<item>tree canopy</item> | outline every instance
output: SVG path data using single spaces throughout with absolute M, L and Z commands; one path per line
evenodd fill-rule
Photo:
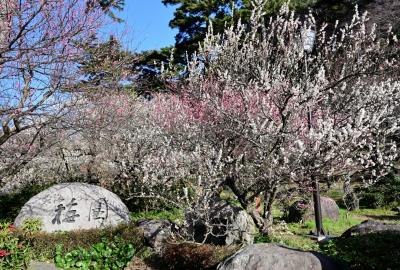
M 120 22 L 121 21 L 123 21 L 115 15 L 113 11 L 114 10 L 121 11 L 125 5 L 125 0 L 87 0 L 86 4 L 87 6 L 87 11 L 88 11 L 96 7 L 100 8 L 113 19 Z
M 212 25 L 214 33 L 222 33 L 225 26 L 236 22 L 240 19 L 245 22 L 249 20 L 252 6 L 251 0 L 167 0 L 162 0 L 163 4 L 176 6 L 174 17 L 169 24 L 171 28 L 178 29 L 178 33 L 175 38 L 176 40 L 176 51 L 177 55 L 182 57 L 187 52 L 190 56 L 198 47 L 199 42 L 203 41 L 207 32 L 208 26 Z M 271 0 L 265 6 L 265 11 L 266 15 L 276 14 L 279 10 L 283 3 L 288 2 L 284 0 Z M 290 2 L 290 8 L 298 10 L 305 9 L 321 0 L 294 0 Z

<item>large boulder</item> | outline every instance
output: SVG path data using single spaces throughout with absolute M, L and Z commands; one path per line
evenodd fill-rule
M 372 220 L 366 220 L 361 223 L 350 228 L 343 233 L 341 237 L 346 238 L 357 235 L 364 235 L 377 232 L 392 231 L 396 231 L 400 233 L 400 225 L 396 224 L 389 224 Z
M 341 269 L 338 265 L 328 257 L 322 254 L 315 252 L 307 252 L 270 244 L 254 244 L 243 248 L 220 264 L 217 269 L 220 270 L 251 270 L 255 269 L 260 270 L 283 270 L 281 269 L 290 270 L 330 270 Z
M 301 201 L 297 201 L 289 207 L 287 218 L 287 222 L 296 222 L 310 220 L 314 220 L 314 205 L 312 201 L 311 202 Z M 334 220 L 338 220 L 340 216 L 339 210 L 338 206 L 334 200 L 328 197 L 321 197 L 321 206 L 322 218 L 326 218 Z
M 65 183 L 55 185 L 41 192 L 30 199 L 22 208 L 14 223 L 19 228 L 27 218 L 39 218 L 42 222 L 42 230 L 47 232 L 62 231 L 67 231 L 83 229 L 90 229 L 111 226 L 115 226 L 121 223 L 130 223 L 130 215 L 128 209 L 117 195 L 101 187 L 82 183 Z
M 167 220 L 140 220 L 137 224 L 138 227 L 143 230 L 145 239 L 148 244 L 153 248 L 154 248 L 156 252 L 160 252 L 164 244 L 168 239 L 172 237 L 174 232 L 178 231 L 179 229 L 176 225 Z
M 197 211 L 186 212 L 185 216 L 186 222 L 188 225 L 188 234 L 193 235 L 195 242 L 202 242 L 211 244 L 222 245 L 241 244 L 239 243 L 251 244 L 253 243 L 256 230 L 254 222 L 247 212 L 238 206 L 232 205 L 225 201 L 213 198 L 215 199 L 209 204 L 209 208 L 206 215 L 199 215 Z

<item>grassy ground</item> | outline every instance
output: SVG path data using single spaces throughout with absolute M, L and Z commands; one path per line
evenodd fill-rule
M 309 237 L 306 235 L 315 230 L 315 222 L 312 220 L 301 223 L 289 223 L 287 224 L 281 221 L 281 217 L 278 211 L 276 211 L 275 221 L 271 231 L 271 235 L 268 239 L 264 238 L 256 237 L 256 242 L 273 242 L 304 250 L 318 250 L 319 246 Z M 339 236 L 349 228 L 360 223 L 365 220 L 370 219 L 390 223 L 400 224 L 400 216 L 396 215 L 396 213 L 387 209 L 362 209 L 350 212 L 340 208 L 340 217 L 337 221 L 326 219 L 323 220 L 323 226 L 326 232 L 333 236 Z
M 131 217 L 133 222 L 136 222 L 143 219 L 153 219 L 157 220 L 166 219 L 178 224 L 182 223 L 184 218 L 184 214 L 182 210 L 180 209 L 172 209 L 168 211 L 160 211 L 156 210 L 139 212 L 131 213 Z

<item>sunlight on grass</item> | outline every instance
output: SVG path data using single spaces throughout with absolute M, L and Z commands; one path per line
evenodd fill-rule
M 330 235 L 339 236 L 349 228 L 362 222 L 365 218 L 356 215 L 352 212 L 348 212 L 347 210 L 341 209 L 340 210 L 340 216 L 338 220 L 337 221 L 329 219 L 323 219 L 323 227 L 328 234 Z M 310 230 L 315 230 L 315 222 L 312 220 L 304 222 L 308 226 L 306 227 L 312 229 Z

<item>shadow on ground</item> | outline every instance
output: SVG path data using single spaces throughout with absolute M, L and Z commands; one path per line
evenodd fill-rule
M 400 221 L 400 215 L 383 215 L 379 216 L 375 215 L 365 215 L 367 218 L 381 221 Z

